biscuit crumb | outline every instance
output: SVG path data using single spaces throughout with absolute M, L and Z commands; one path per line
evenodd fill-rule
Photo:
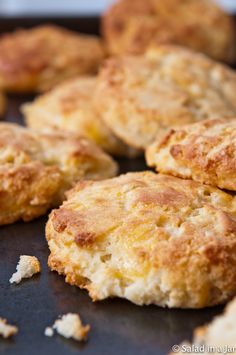
M 18 332 L 18 328 L 15 326 L 8 324 L 6 319 L 0 318 L 0 335 L 4 338 L 8 338 L 12 336 Z
M 35 274 L 40 272 L 41 270 L 40 263 L 38 259 L 35 256 L 21 255 L 18 263 L 16 269 L 17 270 L 12 276 L 9 281 L 11 283 L 20 283 L 22 279 L 26 278 L 30 278 Z
M 54 333 L 53 328 L 51 327 L 46 327 L 45 330 L 44 334 L 46 335 L 44 336 L 51 337 L 55 334 Z
M 45 335 L 47 336 L 51 336 L 54 334 L 53 330 L 54 328 L 57 332 L 57 333 L 66 338 L 72 338 L 78 341 L 84 341 L 87 339 L 87 335 L 90 329 L 90 325 L 83 326 L 79 315 L 77 314 L 70 313 L 63 315 L 61 318 L 56 320 L 53 326 L 54 327 L 47 327 L 45 330 Z

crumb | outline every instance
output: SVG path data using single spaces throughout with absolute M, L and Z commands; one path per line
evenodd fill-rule
M 61 318 L 56 320 L 52 328 L 48 326 L 45 330 L 45 335 L 47 336 L 51 336 L 54 334 L 53 330 L 54 328 L 57 332 L 57 333 L 66 338 L 72 338 L 78 341 L 84 341 L 87 339 L 87 335 L 90 329 L 90 325 L 83 326 L 79 315 L 77 314 L 69 313 L 67 314 L 62 316 Z
M 46 327 L 45 332 L 44 331 L 45 336 L 50 337 L 52 337 L 54 334 L 53 328 L 51 327 Z
M 0 335 L 4 338 L 8 338 L 12 336 L 18 332 L 18 328 L 15 326 L 7 324 L 7 320 L 2 318 L 0 318 Z
M 35 256 L 21 255 L 18 264 L 16 268 L 17 271 L 14 273 L 9 281 L 11 283 L 20 283 L 23 278 L 30 278 L 35 274 L 40 272 L 41 270 L 40 263 L 38 259 Z

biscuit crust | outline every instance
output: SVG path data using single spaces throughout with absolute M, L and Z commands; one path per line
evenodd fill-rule
M 122 139 L 133 147 L 144 149 L 156 139 L 157 135 L 161 134 L 171 127 L 191 123 L 210 118 L 235 117 L 236 109 L 236 75 L 234 71 L 200 54 L 175 46 L 161 46 L 149 51 L 145 56 L 127 56 L 109 59 L 105 64 L 100 73 L 98 86 L 96 92 L 97 107 L 107 125 Z
M 41 92 L 49 89 L 68 78 L 78 75 L 95 74 L 100 64 L 104 57 L 104 51 L 101 40 L 97 37 L 80 34 L 56 26 L 48 25 L 44 25 L 30 29 L 20 30 L 1 36 L 0 41 L 0 88 L 10 92 Z
M 159 172 L 185 178 L 189 178 L 204 183 L 224 189 L 236 191 L 236 119 L 224 120 L 208 120 L 198 123 L 181 127 L 178 129 L 171 129 L 164 138 L 152 144 L 146 151 L 146 159 L 148 165 L 154 167 Z
M 119 0 L 104 14 L 103 18 L 102 29 L 109 51 L 113 54 L 131 53 L 136 54 L 140 54 L 145 52 L 149 45 L 171 44 L 178 44 L 204 53 L 217 60 L 228 62 L 232 63 L 235 57 L 235 45 L 234 24 L 232 18 L 224 13 L 213 1 L 207 0 L 190 0 L 186 1 L 178 0 L 167 0 L 163 1 L 159 0 Z
M 83 136 L 92 140 L 103 149 L 112 155 L 133 157 L 139 153 L 128 146 L 115 136 L 112 132 L 106 125 L 97 111 L 94 104 L 94 96 L 96 81 L 96 77 L 78 77 L 59 85 L 49 92 L 36 98 L 32 103 L 27 103 L 22 106 L 22 111 L 25 117 L 26 124 L 31 128 L 43 131 L 55 132 L 55 130 L 69 131 Z
M 64 193 L 67 189 L 72 187 L 74 183 L 84 178 L 95 179 L 100 179 L 115 176 L 117 169 L 116 163 L 107 155 L 91 142 L 75 135 L 63 133 L 58 134 L 40 133 L 12 124 L 0 123 L 0 224 L 6 224 L 14 222 L 21 219 L 25 221 L 31 220 L 47 212 L 47 210 L 60 204 L 64 198 Z
M 200 308 L 225 302 L 236 293 L 236 276 L 235 272 L 236 260 L 236 197 L 209 186 L 200 184 L 196 182 L 150 172 L 130 173 L 113 179 L 96 182 L 90 181 L 79 183 L 68 194 L 68 198 L 59 209 L 52 211 L 46 227 L 46 235 L 51 253 L 48 262 L 50 268 L 66 276 L 66 282 L 87 289 L 94 301 L 116 296 L 125 298 L 139 305 L 154 304 L 161 306 L 189 308 Z

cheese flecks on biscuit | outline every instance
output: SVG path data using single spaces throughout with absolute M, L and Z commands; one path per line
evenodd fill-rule
M 50 269 L 66 276 L 66 282 L 87 289 L 94 301 L 116 296 L 125 298 L 139 305 L 154 304 L 161 306 L 188 308 L 200 308 L 225 302 L 236 294 L 236 275 L 234 271 L 236 266 L 236 197 L 210 186 L 201 184 L 196 182 L 150 172 L 131 173 L 112 179 L 99 182 L 88 182 L 79 183 L 68 194 L 68 198 L 59 209 L 52 211 L 46 227 L 46 235 L 51 254 L 48 261 Z
M 102 28 L 104 37 L 109 51 L 113 54 L 132 53 L 136 54 L 143 53 L 151 45 L 159 45 L 167 43 L 176 44 L 191 48 L 204 53 L 217 60 L 228 62 L 232 63 L 235 57 L 235 45 L 234 41 L 235 37 L 233 19 L 217 6 L 216 1 L 206 0 L 167 0 L 163 1 L 159 0 L 117 0 L 106 12 L 102 19 Z
M 57 333 L 66 338 L 72 338 L 75 340 L 79 341 L 83 341 L 87 339 L 87 336 L 90 329 L 89 325 L 84 326 L 81 321 L 80 316 L 77 314 L 69 313 L 64 315 L 60 318 L 56 320 L 53 326 L 54 327 L 47 327 L 45 330 L 45 335 L 50 337 L 53 336 L 55 329 Z
M 4 91 L 13 92 L 41 92 L 50 89 L 60 82 L 78 75 L 95 74 L 105 55 L 102 42 L 99 37 L 81 34 L 53 25 L 43 25 L 28 29 L 23 29 L 2 35 L 0 38 L 0 86 Z
M 236 119 L 220 119 L 216 120 L 207 120 L 194 124 L 172 129 L 162 138 L 158 140 L 149 147 L 146 152 L 146 159 L 149 166 L 153 166 L 159 172 L 176 176 L 183 178 L 190 178 L 200 182 L 205 183 L 224 189 L 236 191 Z
M 31 103 L 23 104 L 22 111 L 25 117 L 25 121 L 30 128 L 48 132 L 55 132 L 55 130 L 69 131 L 88 138 L 95 142 L 99 146 L 106 151 L 114 155 L 132 157 L 139 152 L 129 147 L 116 137 L 103 121 L 101 116 L 97 111 L 94 104 L 94 94 L 97 80 L 96 77 L 77 77 L 77 78 L 67 81 L 57 86 L 52 90 L 38 97 Z
M 207 119 L 234 117 L 236 113 L 236 73 L 227 67 L 214 61 L 203 55 L 177 46 L 168 45 L 150 49 L 145 56 L 127 56 L 111 58 L 106 61 L 100 72 L 95 93 L 95 100 L 97 109 L 108 127 L 119 137 L 132 147 L 144 149 L 169 129 L 173 127 L 197 122 Z
M 25 278 L 30 278 L 34 275 L 38 273 L 40 273 L 41 269 L 40 263 L 38 259 L 35 256 L 21 255 L 18 263 L 16 269 L 17 270 L 12 276 L 9 281 L 11 283 L 19 283 Z
M 65 191 L 70 188 L 78 181 L 85 179 L 101 179 L 111 177 L 115 175 L 117 171 L 117 166 L 110 156 L 106 154 L 93 143 L 86 139 L 72 133 L 61 132 L 45 133 L 40 133 L 14 124 L 6 123 L 0 123 L 0 224 L 5 224 L 12 223 L 19 220 L 29 221 L 44 214 L 51 208 L 59 205 L 65 197 Z
M 6 319 L 0 318 L 0 335 L 4 338 L 8 338 L 12 336 L 18 332 L 18 328 L 15 326 L 8 324 Z

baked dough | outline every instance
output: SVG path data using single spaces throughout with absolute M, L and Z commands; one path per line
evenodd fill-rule
M 204 183 L 224 189 L 236 191 L 236 119 L 227 120 L 221 119 L 216 120 L 207 120 L 194 124 L 185 126 L 178 129 L 172 129 L 165 135 L 163 139 L 157 141 L 148 148 L 146 154 L 146 158 L 148 165 L 154 167 L 159 172 L 185 178 L 189 178 Z
M 161 306 L 188 308 L 200 308 L 225 302 L 236 294 L 236 198 L 218 189 L 192 181 L 149 172 L 131 173 L 100 182 L 87 181 L 78 184 L 68 194 L 68 200 L 58 209 L 51 213 L 46 229 L 46 235 L 51 253 L 48 262 L 50 268 L 66 276 L 66 282 L 87 289 L 94 301 L 116 296 L 125 298 L 139 305 L 154 304 Z
M 185 46 L 204 53 L 217 60 L 233 63 L 235 56 L 235 35 L 234 24 L 232 18 L 224 13 L 212 0 L 152 0 L 120 0 L 113 4 L 104 15 L 102 29 L 109 51 L 113 54 L 120 54 L 125 52 L 137 54 L 144 52 L 150 44 L 157 45 L 167 43 L 171 43 Z
M 96 105 L 105 122 L 115 134 L 131 146 L 144 149 L 156 139 L 157 135 L 161 134 L 171 127 L 191 123 L 210 118 L 225 118 L 235 116 L 236 112 L 236 75 L 234 71 L 204 56 L 182 48 L 173 46 L 160 46 L 149 51 L 145 56 L 128 56 L 113 58 L 108 60 L 101 71 L 96 92 Z
M 101 179 L 114 176 L 117 170 L 117 165 L 112 159 L 91 142 L 85 139 L 72 134 L 40 133 L 9 123 L 0 123 L 0 225 L 11 223 L 21 219 L 28 221 L 46 213 L 48 209 L 54 206 L 58 206 L 64 198 L 64 193 L 67 189 L 72 187 L 74 183 L 84 178 L 95 179 Z
M 41 92 L 49 89 L 68 78 L 72 78 L 76 75 L 95 74 L 100 64 L 104 57 L 104 51 L 101 40 L 97 37 L 76 33 L 60 27 L 52 25 L 42 25 L 31 29 L 17 30 L 12 33 L 6 34 L 0 37 L 0 88 L 6 91 L 19 93 L 24 92 Z
M 138 154 L 136 150 L 129 147 L 116 137 L 103 121 L 101 116 L 98 113 L 93 102 L 94 100 L 93 95 L 96 85 L 96 77 L 78 77 L 59 85 L 49 92 L 38 97 L 31 103 L 23 104 L 22 109 L 26 123 L 30 127 L 42 131 L 53 131 L 57 130 L 70 131 L 86 137 L 92 140 L 107 152 L 114 155 L 132 157 Z
M 236 313 L 236 298 L 234 298 L 227 306 L 223 314 L 214 318 L 212 322 L 209 325 L 197 328 L 194 333 L 194 338 L 192 344 L 184 342 L 178 348 L 178 354 L 189 354 L 200 353 L 200 352 L 204 355 L 209 355 L 211 354 L 216 355 L 220 353 L 231 354 L 236 354 L 236 327 L 235 323 Z M 172 355 L 176 354 L 176 351 L 169 354 Z

